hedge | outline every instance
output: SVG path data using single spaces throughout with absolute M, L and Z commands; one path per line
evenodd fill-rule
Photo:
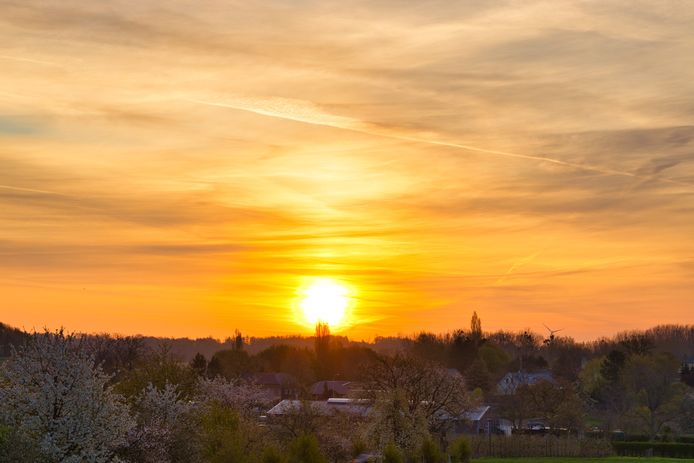
M 620 456 L 651 456 L 677 458 L 694 458 L 694 444 L 690 443 L 654 442 L 613 442 L 613 446 L 616 453 Z

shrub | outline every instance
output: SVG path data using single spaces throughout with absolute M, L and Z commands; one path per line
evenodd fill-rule
M 423 442 L 420 449 L 420 455 L 422 463 L 443 463 L 444 457 L 438 444 L 430 438 L 426 438 Z
M 685 443 L 655 442 L 614 442 L 613 446 L 618 455 L 623 456 L 651 456 L 677 458 L 694 458 L 694 444 Z
M 289 448 L 289 454 L 288 463 L 327 463 L 327 459 L 323 455 L 320 450 L 316 437 L 311 434 L 305 434 L 298 437 L 291 442 Z
M 471 459 L 471 454 L 472 454 L 470 442 L 463 435 L 450 444 L 449 448 L 449 453 L 453 462 L 456 463 L 469 463 Z
M 383 460 L 382 458 L 383 463 L 404 463 L 404 457 L 402 453 L 398 447 L 393 443 L 389 443 L 385 448 L 383 454 Z
M 261 459 L 261 463 L 283 463 L 284 459 L 281 453 L 274 447 L 268 447 L 264 449 Z

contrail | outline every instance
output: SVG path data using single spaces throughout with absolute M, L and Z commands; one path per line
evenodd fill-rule
M 56 66 L 61 67 L 61 65 L 57 63 L 47 61 L 39 60 L 28 58 L 20 57 L 5 55 L 0 55 L 0 59 L 16 61 L 24 62 L 49 66 Z
M 56 192 L 44 190 L 28 188 L 11 186 L 7 185 L 0 185 L 0 189 L 10 190 L 15 191 L 28 192 L 60 196 L 69 196 L 64 194 Z
M 548 157 L 516 153 L 433 139 L 391 133 L 386 130 L 367 124 L 359 120 L 347 117 L 333 115 L 322 111 L 311 103 L 300 102 L 296 105 L 297 101 L 282 98 L 266 99 L 240 98 L 231 103 L 184 98 L 185 101 L 203 105 L 227 108 L 298 122 L 347 130 L 404 141 L 440 146 L 513 158 L 544 162 L 580 170 L 596 172 L 602 174 L 660 181 L 667 183 L 691 187 L 691 183 L 679 181 L 673 179 L 653 176 L 646 176 L 626 171 L 617 170 L 585 164 L 574 163 Z

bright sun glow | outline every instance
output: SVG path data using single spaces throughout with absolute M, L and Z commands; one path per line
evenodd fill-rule
M 350 302 L 349 289 L 335 281 L 327 278 L 322 278 L 314 281 L 304 289 L 301 292 L 299 305 L 307 322 L 314 326 L 317 322 L 327 323 L 332 327 L 337 327 L 343 320 Z

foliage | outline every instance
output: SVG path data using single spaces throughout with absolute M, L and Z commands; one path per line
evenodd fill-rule
M 411 444 L 402 441 L 404 435 L 410 433 L 414 435 L 421 434 L 419 430 L 421 421 L 425 423 L 424 432 L 445 433 L 452 420 L 443 418 L 450 417 L 458 417 L 474 406 L 467 392 L 463 379 L 459 374 L 453 374 L 445 368 L 412 355 L 398 353 L 391 357 L 378 356 L 365 372 L 366 388 L 366 397 L 374 401 L 379 412 L 375 414 L 376 419 L 384 421 L 383 425 L 384 433 L 381 445 L 392 441 L 404 448 Z
M 505 370 L 511 360 L 509 356 L 502 348 L 495 344 L 490 342 L 487 342 L 479 348 L 478 354 L 480 359 L 483 360 L 489 371 L 492 375 L 497 376 L 501 375 Z
M 466 372 L 466 385 L 471 390 L 479 388 L 483 391 L 489 391 L 492 385 L 490 373 L 484 360 L 477 358 Z
M 431 437 L 427 437 L 422 443 L 418 453 L 419 459 L 422 463 L 444 463 L 444 456 L 439 446 Z
M 208 364 L 207 360 L 203 354 L 197 353 L 193 359 L 190 363 L 192 369 L 198 376 L 203 377 L 207 375 L 207 368 Z
M 382 463 L 404 463 L 405 459 L 401 450 L 394 443 L 390 442 L 385 447 L 383 451 Z
M 681 407 L 685 397 L 684 392 L 685 386 L 675 381 L 679 365 L 677 361 L 668 354 L 657 354 L 648 356 L 638 355 L 632 356 L 624 368 L 623 380 L 632 405 L 629 414 L 633 422 L 640 425 L 638 429 L 642 429 L 654 438 L 664 425 L 675 420 L 681 412 Z
M 23 437 L 12 428 L 8 426 L 4 426 L 0 425 L 0 461 L 4 462 L 23 463 L 33 463 L 40 460 L 41 457 L 35 445 L 28 439 Z
M 151 384 L 136 398 L 134 408 L 137 413 L 137 427 L 129 434 L 129 443 L 126 456 L 139 462 L 162 463 L 176 461 L 192 461 L 196 450 L 187 442 L 193 433 L 194 425 L 191 419 L 196 407 L 190 402 L 182 399 L 175 385 L 167 384 L 161 390 Z
M 318 441 L 314 435 L 310 434 L 304 434 L 297 437 L 290 443 L 288 451 L 288 463 L 327 463 L 327 459 L 324 457 L 319 448 Z
M 118 395 L 108 386 L 109 378 L 99 367 L 94 367 L 94 356 L 85 350 L 80 337 L 60 331 L 35 333 L 27 344 L 21 347 L 4 366 L 0 383 L 0 420 L 13 428 L 20 439 L 31 441 L 43 458 L 49 461 L 74 462 L 84 461 L 97 462 L 114 461 L 116 448 L 126 443 L 126 435 L 133 425 L 127 408 Z
M 375 404 L 370 417 L 369 428 L 369 434 L 375 448 L 381 449 L 389 443 L 393 443 L 408 453 L 414 453 L 428 435 L 426 419 L 421 409 L 411 407 L 406 395 L 403 391 L 397 389 L 381 395 Z
M 469 463 L 471 459 L 472 453 L 471 446 L 469 441 L 466 437 L 462 436 L 453 441 L 449 446 L 449 453 L 451 457 L 452 463 Z
M 686 443 L 656 442 L 614 442 L 613 445 L 619 456 L 652 456 L 676 458 L 690 458 L 694 459 L 694 444 Z
M 250 357 L 246 351 L 233 348 L 220 351 L 214 354 L 210 360 L 207 367 L 208 376 L 213 378 L 219 376 L 231 380 L 235 380 L 252 371 L 252 365 Z
M 118 392 L 132 400 L 139 396 L 150 384 L 160 390 L 164 389 L 167 384 L 175 386 L 182 399 L 189 399 L 193 396 L 197 380 L 197 376 L 190 366 L 181 362 L 172 354 L 167 346 L 160 346 L 160 348 L 150 353 L 142 359 L 138 367 L 127 373 L 116 386 Z
M 261 458 L 261 463 L 284 463 L 285 459 L 283 455 L 276 447 L 272 446 L 267 446 L 263 451 Z
M 214 403 L 207 406 L 200 416 L 199 421 L 201 440 L 201 454 L 205 461 L 211 463 L 240 462 L 245 460 L 245 440 L 243 435 L 240 431 L 240 420 L 237 413 L 231 409 Z
M 21 330 L 9 326 L 2 323 L 0 323 L 0 358 L 11 356 L 13 346 L 18 348 L 26 343 L 31 338 L 28 334 Z
M 213 379 L 202 379 L 198 382 L 194 398 L 197 403 L 211 402 L 215 402 L 238 411 L 242 416 L 250 418 L 258 416 L 258 412 L 263 411 L 274 405 L 271 393 L 257 385 L 246 381 L 230 381 L 221 377 L 217 377 Z

